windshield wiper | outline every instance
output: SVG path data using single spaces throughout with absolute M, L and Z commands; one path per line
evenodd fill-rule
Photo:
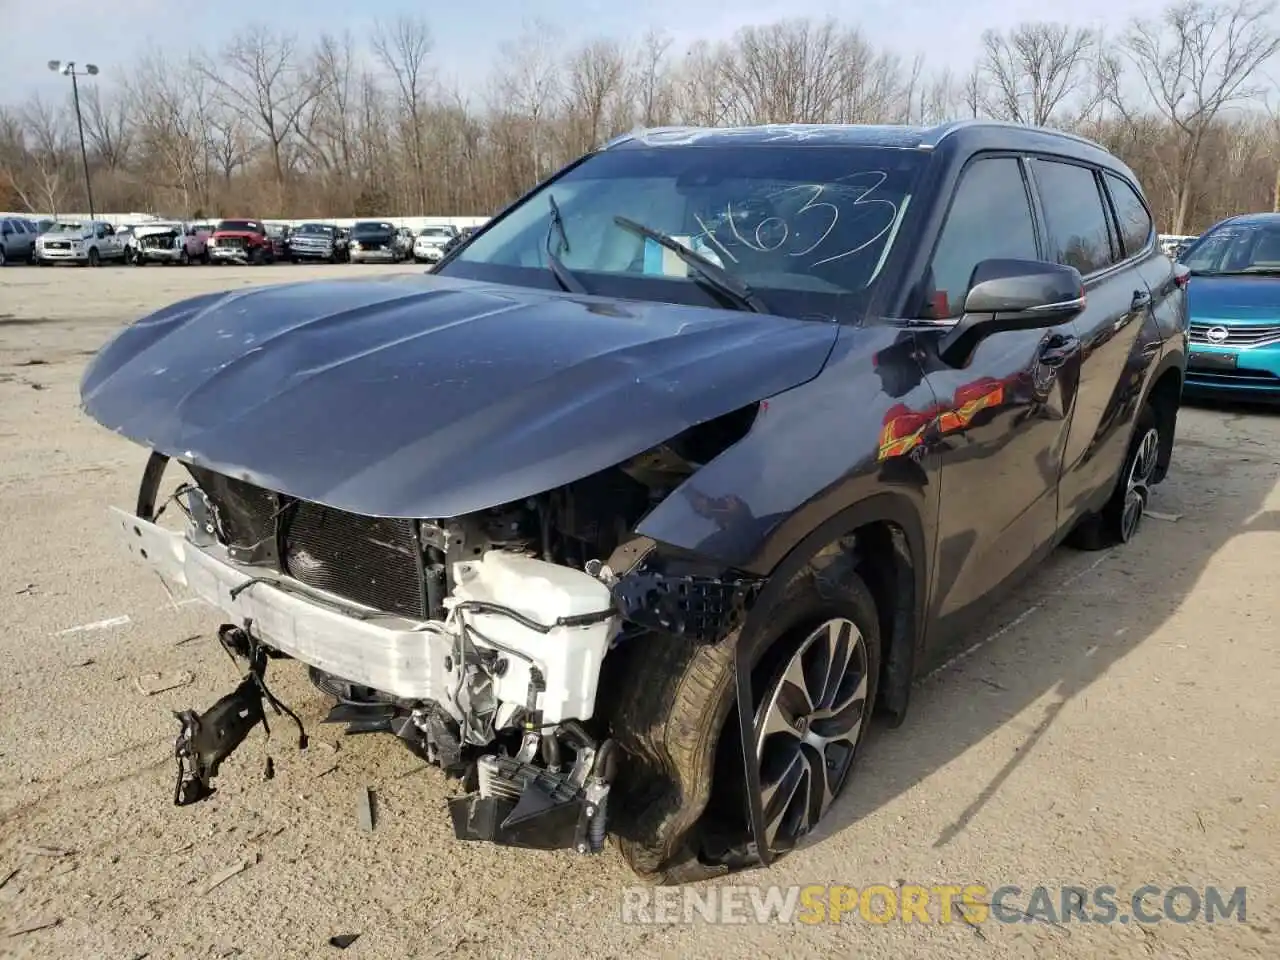
M 735 303 L 738 308 L 760 313 L 771 313 L 770 309 L 754 292 L 751 287 L 704 256 L 691 250 L 670 236 L 623 216 L 614 216 L 614 223 L 621 227 L 651 240 L 675 254 L 709 286 Z
M 549 268 L 561 288 L 567 292 L 584 295 L 589 293 L 581 283 L 563 263 L 552 247 L 552 233 L 557 231 L 564 251 L 569 253 L 570 247 L 562 216 L 553 194 L 549 192 L 548 199 L 551 213 L 545 245 Z

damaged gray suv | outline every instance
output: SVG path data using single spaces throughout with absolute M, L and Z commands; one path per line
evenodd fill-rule
M 140 319 L 103 348 L 84 374 L 81 398 L 90 417 L 152 450 L 136 506 L 111 515 L 136 558 L 222 612 L 221 642 L 246 665 L 243 683 L 205 711 L 180 715 L 176 804 L 207 797 L 221 762 L 279 702 L 266 685 L 267 664 L 294 658 L 335 702 L 327 718 L 357 731 L 386 731 L 463 782 L 448 811 L 459 839 L 592 853 L 613 833 L 629 863 L 645 877 L 678 882 L 772 861 L 810 833 L 848 784 L 874 708 L 901 723 L 913 677 L 930 666 L 1000 594 L 1064 540 L 1092 549 L 1132 539 L 1154 488 L 1169 468 L 1187 353 L 1186 273 L 1159 250 L 1148 205 L 1132 172 L 1094 143 L 1054 132 L 974 121 L 931 129 L 790 126 L 743 129 L 665 129 L 624 136 L 557 173 L 450 251 L 431 274 L 287 284 L 199 296 Z M 187 515 L 181 532 L 156 522 L 169 503 Z

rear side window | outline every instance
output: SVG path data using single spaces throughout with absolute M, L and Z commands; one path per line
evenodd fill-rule
M 974 270 L 981 261 L 994 258 L 1039 260 L 1035 227 L 1019 162 L 1013 157 L 994 157 L 978 160 L 967 167 L 961 177 L 931 262 L 932 293 L 924 311 L 926 318 L 941 319 L 961 316 Z
M 1110 173 L 1104 175 L 1116 214 L 1125 255 L 1127 257 L 1135 255 L 1145 248 L 1150 238 L 1153 227 L 1151 216 L 1139 196 L 1128 182 Z
M 1076 267 L 1083 276 L 1107 267 L 1113 261 L 1106 215 L 1092 168 L 1067 163 L 1037 159 L 1034 165 L 1035 177 L 1043 206 L 1050 245 L 1049 256 L 1058 263 Z

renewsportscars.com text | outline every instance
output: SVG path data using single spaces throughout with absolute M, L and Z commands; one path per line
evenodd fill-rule
M 934 885 L 894 884 L 859 887 L 839 885 L 672 887 L 633 886 L 622 890 L 621 918 L 624 923 L 641 924 L 816 924 L 849 922 L 950 924 L 1015 923 L 1074 923 L 1127 924 L 1245 922 L 1247 913 L 1247 888 L 1142 885 L 1127 891 L 1111 886 L 989 886 L 981 884 Z

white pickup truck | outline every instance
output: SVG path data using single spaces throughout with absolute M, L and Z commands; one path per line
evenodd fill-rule
M 35 260 L 43 266 L 59 262 L 68 262 L 97 267 L 101 262 L 112 261 L 124 262 L 126 253 L 124 238 L 116 234 L 112 225 L 103 221 L 58 221 L 47 231 L 36 239 Z

